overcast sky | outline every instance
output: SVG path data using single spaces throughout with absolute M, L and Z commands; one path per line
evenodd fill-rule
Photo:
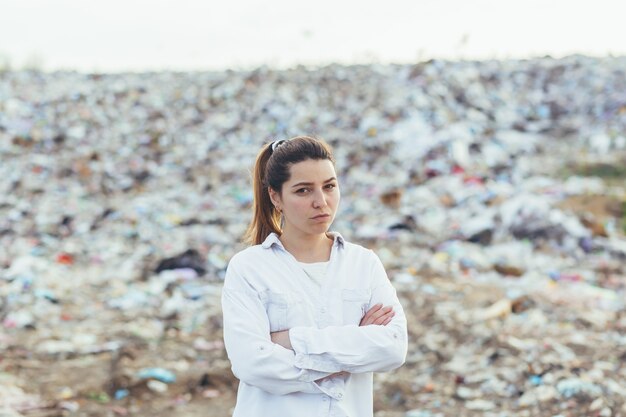
M 195 70 L 252 67 L 263 65 L 286 67 L 300 63 L 312 65 L 334 62 L 411 62 L 433 58 L 497 58 L 551 55 L 557 57 L 575 53 L 602 56 L 610 54 L 626 56 L 626 0 L 358 0 L 274 1 L 228 0 L 224 1 L 192 0 L 0 0 L 0 63 L 8 58 L 13 68 L 35 63 L 47 70 L 70 69 L 93 71 Z

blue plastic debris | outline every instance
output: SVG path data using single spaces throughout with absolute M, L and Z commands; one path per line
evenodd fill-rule
M 128 397 L 129 393 L 129 390 L 125 389 L 119 389 L 115 392 L 114 396 L 115 400 L 120 400 L 125 398 Z
M 176 376 L 172 372 L 162 368 L 145 368 L 139 371 L 138 376 L 141 379 L 155 379 L 165 383 L 172 383 L 176 381 Z

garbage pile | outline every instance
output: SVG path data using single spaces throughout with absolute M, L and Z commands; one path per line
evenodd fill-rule
M 173 408 L 183 415 L 205 415 L 208 406 L 218 415 L 229 415 L 236 386 L 221 341 L 220 291 L 228 259 L 244 246 L 240 240 L 250 218 L 250 172 L 257 150 L 269 140 L 303 134 L 320 135 L 334 146 L 342 193 L 341 210 L 333 227 L 351 240 L 375 249 L 385 264 L 409 315 L 411 340 L 407 364 L 397 372 L 376 376 L 377 417 L 468 415 L 501 416 L 626 416 L 626 376 L 621 368 L 626 349 L 624 307 L 626 260 L 626 58 L 572 58 L 471 62 L 430 61 L 414 65 L 375 65 L 189 73 L 105 74 L 0 72 L 0 353 L 0 415 L 78 415 L 86 413 L 153 415 Z

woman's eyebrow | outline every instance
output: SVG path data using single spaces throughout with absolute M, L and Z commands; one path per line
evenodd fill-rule
M 300 182 L 293 185 L 292 184 L 292 188 L 303 186 L 309 186 L 315 184 L 312 182 Z M 336 177 L 332 177 L 322 182 L 325 184 L 336 180 Z

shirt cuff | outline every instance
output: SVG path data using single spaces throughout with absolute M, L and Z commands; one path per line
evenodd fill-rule
M 305 327 L 294 327 L 289 330 L 289 338 L 293 349 L 296 354 L 308 354 L 307 347 L 307 336 L 305 333 Z
M 295 366 L 299 368 L 330 373 L 338 372 L 343 370 L 337 362 L 328 358 L 324 358 L 319 354 L 309 354 L 308 346 L 311 346 L 311 336 L 306 327 L 294 327 L 289 330 L 289 336 L 292 347 L 295 353 Z
M 314 370 L 303 368 L 300 367 L 296 365 L 296 366 L 302 370 L 302 374 L 298 379 L 303 382 L 312 383 L 317 380 L 326 377 L 330 373 L 326 372 L 322 372 Z
M 322 392 L 328 396 L 338 401 L 343 399 L 344 395 L 345 388 L 345 384 L 339 384 L 331 379 L 332 380 L 325 380 L 320 384 L 314 383 L 318 388 Z

